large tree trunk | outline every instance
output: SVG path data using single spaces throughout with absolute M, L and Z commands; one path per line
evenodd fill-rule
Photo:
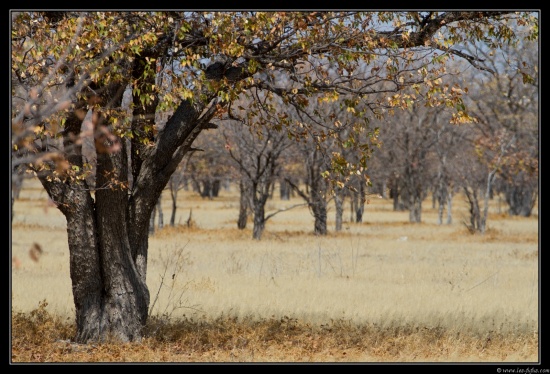
M 98 189 L 95 194 L 95 202 L 90 193 L 86 181 L 71 179 L 64 181 L 52 179 L 50 174 L 39 174 L 39 179 L 52 199 L 66 218 L 70 258 L 70 270 L 76 315 L 77 330 L 75 340 L 82 343 L 107 340 L 113 338 L 119 341 L 140 341 L 142 329 L 148 318 L 149 294 L 146 282 L 148 247 L 148 227 L 151 213 L 170 177 L 185 154 L 191 150 L 191 144 L 203 129 L 211 127 L 208 123 L 215 110 L 210 108 L 199 118 L 196 110 L 189 101 L 184 100 L 158 135 L 154 146 L 144 152 L 132 149 L 132 160 L 137 162 L 138 166 L 132 163 L 133 185 L 128 189 L 128 158 L 126 154 L 126 142 L 121 140 L 119 149 L 98 153 L 96 185 L 112 187 Z M 82 166 L 81 147 L 72 142 L 80 128 L 80 121 L 74 115 L 66 120 L 65 148 L 72 150 L 66 157 L 72 165 Z M 100 140 L 104 147 L 109 145 L 107 140 Z M 106 119 L 100 122 L 109 123 Z
M 145 273 L 141 274 L 131 254 L 131 243 L 129 239 L 128 200 L 128 160 L 125 143 L 121 141 L 119 150 L 114 152 L 99 151 L 114 144 L 109 140 L 96 138 L 96 146 L 98 150 L 96 179 L 99 186 L 108 186 L 114 179 L 119 184 L 112 188 L 104 188 L 96 190 L 94 202 L 91 196 L 86 181 L 70 179 L 65 182 L 53 180 L 47 174 L 39 176 L 44 188 L 66 218 L 70 258 L 70 270 L 76 314 L 77 331 L 75 341 L 82 342 L 115 339 L 121 341 L 132 341 L 140 339 L 142 326 L 146 323 L 149 300 L 149 294 L 145 281 Z M 82 165 L 81 146 L 73 143 L 74 135 L 79 133 L 80 122 L 75 115 L 71 115 L 66 121 L 67 135 L 64 142 L 65 148 L 72 150 L 66 155 L 72 165 Z M 112 86 L 106 96 L 116 98 L 120 89 Z M 98 127 L 108 122 L 105 118 L 99 118 Z
M 100 189 L 95 192 L 98 242 L 101 271 L 103 278 L 103 306 L 105 311 L 103 316 L 107 321 L 108 334 L 101 332 L 101 338 L 114 338 L 123 341 L 133 341 L 141 337 L 141 329 L 147 319 L 149 300 L 149 293 L 145 280 L 145 275 L 141 276 L 131 255 L 131 244 L 129 239 L 128 226 L 132 224 L 128 219 L 127 209 L 128 205 L 128 192 L 126 188 L 116 188 L 112 189 Z M 107 185 L 111 176 L 116 173 L 116 179 L 121 182 L 127 182 L 128 171 L 126 149 L 123 144 L 121 152 L 98 154 L 97 177 L 97 185 Z
M 78 342 L 86 342 L 100 339 L 100 331 L 108 332 L 109 324 L 104 306 L 106 304 L 102 277 L 99 244 L 97 234 L 95 203 L 87 191 L 87 184 L 83 182 L 74 186 L 79 188 L 73 189 L 64 184 L 50 182 L 43 176 L 39 174 L 39 179 L 50 197 L 57 205 L 66 218 L 70 259 L 70 275 L 72 283 L 73 298 L 75 306 L 77 331 L 75 339 Z

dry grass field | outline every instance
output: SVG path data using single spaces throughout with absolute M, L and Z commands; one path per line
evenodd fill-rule
M 12 362 L 355 362 L 420 362 L 535 363 L 539 361 L 539 219 L 536 207 L 532 218 L 511 217 L 506 214 L 506 206 L 495 198 L 489 210 L 488 229 L 486 235 L 470 235 L 462 222 L 468 217 L 463 195 L 453 199 L 453 225 L 439 225 L 430 198 L 423 203 L 422 224 L 409 224 L 407 212 L 393 212 L 391 201 L 372 197 L 365 209 L 364 223 L 345 222 L 342 232 L 334 232 L 334 206 L 329 212 L 329 234 L 325 237 L 313 236 L 313 219 L 307 208 L 298 208 L 281 213 L 269 220 L 261 241 L 252 240 L 252 221 L 245 230 L 237 230 L 238 199 L 237 189 L 225 190 L 214 200 L 203 199 L 191 191 L 180 191 L 175 227 L 164 227 L 150 237 L 148 280 L 152 303 L 151 318 L 147 337 L 140 343 L 125 345 L 106 344 L 81 347 L 69 342 L 73 330 L 74 310 L 69 273 L 69 256 L 64 216 L 48 201 L 46 193 L 36 181 L 29 179 L 15 204 L 11 235 Z M 267 212 L 302 202 L 298 197 L 284 202 L 276 197 L 268 202 Z M 171 211 L 169 193 L 163 193 L 164 222 L 168 224 Z M 192 226 L 185 225 L 191 211 Z M 343 217 L 349 221 L 349 207 Z

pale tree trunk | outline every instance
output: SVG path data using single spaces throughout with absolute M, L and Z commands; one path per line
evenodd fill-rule
M 443 215 L 445 204 L 447 201 L 447 199 L 446 198 L 443 202 L 441 197 L 438 197 L 438 214 L 437 223 L 438 225 L 442 225 L 443 221 Z
M 492 193 L 492 184 L 496 174 L 496 170 L 493 170 L 488 174 L 487 179 L 487 183 L 486 190 L 484 198 L 484 206 L 483 215 L 481 216 L 480 223 L 480 231 L 482 234 L 485 233 L 486 229 L 486 224 L 488 215 L 489 201 L 490 198 Z
M 445 222 L 449 225 L 452 224 L 452 203 L 453 193 L 451 188 L 447 195 L 447 222 Z

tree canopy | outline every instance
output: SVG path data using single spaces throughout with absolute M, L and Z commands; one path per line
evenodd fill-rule
M 482 51 L 515 43 L 522 38 L 536 38 L 538 33 L 536 14 L 514 12 L 290 12 L 22 12 L 13 14 L 12 41 L 12 74 L 14 149 L 35 148 L 36 137 L 50 144 L 66 129 L 67 114 L 74 111 L 82 121 L 88 108 L 95 107 L 94 115 L 105 113 L 116 137 L 137 139 L 144 147 L 151 146 L 157 127 L 147 115 L 176 109 L 182 100 L 189 100 L 199 113 L 205 110 L 217 116 L 227 116 L 260 126 L 270 126 L 287 131 L 289 136 L 298 140 L 310 136 L 320 142 L 330 137 L 337 139 L 344 146 L 368 154 L 369 144 L 361 140 L 361 133 L 368 132 L 369 118 L 386 116 L 398 108 L 407 108 L 418 102 L 428 106 L 444 105 L 453 111 L 452 122 L 459 123 L 473 120 L 462 100 L 467 87 L 446 84 L 442 79 L 450 74 L 449 61 L 460 57 L 478 69 L 493 71 Z M 141 106 L 145 123 L 141 128 L 132 127 L 126 112 L 112 102 L 99 102 L 102 90 L 114 83 L 131 86 L 135 107 Z M 333 126 L 325 125 L 326 112 L 317 108 L 336 101 L 355 117 L 343 124 L 332 118 Z M 366 157 L 351 165 L 343 157 L 335 157 L 333 170 L 345 175 L 366 167 Z M 242 95 L 252 101 L 243 114 L 232 103 Z M 290 119 L 274 100 L 275 96 L 297 113 L 296 119 Z M 54 176 L 64 167 L 63 173 L 78 176 L 68 163 L 58 162 Z M 74 100 L 86 97 L 86 106 L 74 109 Z M 479 48 L 478 55 L 464 51 L 473 44 Z M 133 63 L 140 66 L 131 74 L 127 74 Z M 322 123 L 322 130 L 311 128 L 316 123 Z M 46 159 L 60 157 L 50 153 Z

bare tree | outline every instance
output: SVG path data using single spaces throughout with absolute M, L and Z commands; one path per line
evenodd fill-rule
M 279 176 L 281 154 L 292 145 L 285 132 L 269 128 L 257 132 L 245 124 L 230 120 L 224 127 L 224 134 L 226 141 L 226 148 L 231 158 L 235 163 L 241 175 L 240 183 L 241 205 L 238 223 L 240 229 L 246 222 L 246 208 L 251 207 L 253 214 L 253 239 L 260 240 L 268 219 L 280 212 L 279 210 L 266 216 L 265 207 L 273 187 Z

